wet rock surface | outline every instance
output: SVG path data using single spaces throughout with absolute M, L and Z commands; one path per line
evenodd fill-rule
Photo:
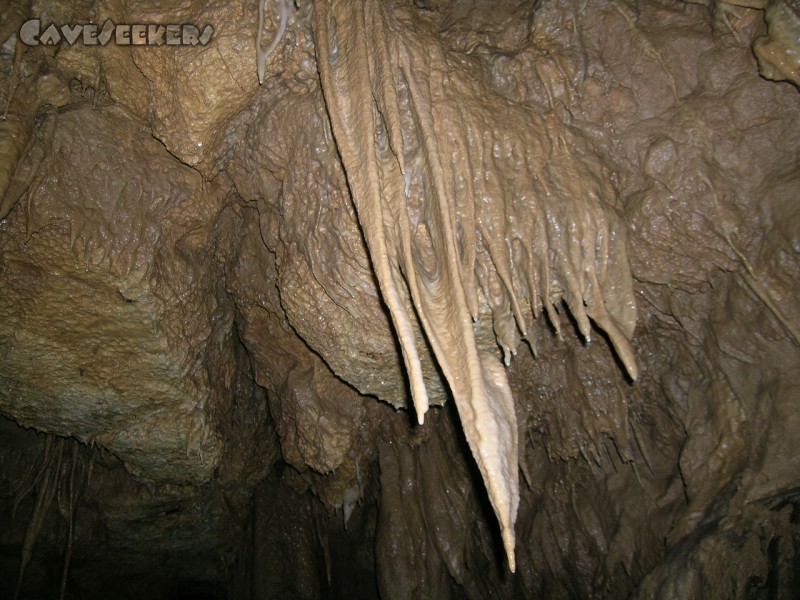
M 795 3 L 399 1 L 266 2 L 263 37 L 270 40 L 289 11 L 285 34 L 265 62 L 265 82 L 259 87 L 255 52 L 258 3 L 109 2 L 13 3 L 0 8 L 0 108 L 8 108 L 0 132 L 0 523 L 0 597 L 81 598 L 374 598 L 791 598 L 797 591 L 800 422 L 800 159 L 800 98 L 796 86 Z M 21 46 L 12 35 L 33 16 L 57 24 L 89 21 L 213 24 L 214 41 L 193 47 Z M 438 297 L 455 298 L 452 286 L 464 286 L 465 338 L 499 367 L 494 381 L 508 389 L 513 414 L 493 415 L 493 436 L 476 442 L 457 380 L 461 355 L 445 347 L 453 321 Z M 500 484 L 518 476 L 516 524 L 483 465 L 488 447 L 498 453 Z M 364 72 L 336 61 L 357 42 L 386 55 L 364 54 Z M 499 523 L 515 532 L 516 574 L 508 571 Z M 420 380 L 433 406 L 420 427 L 415 415 Z M 447 223 L 454 224 L 454 254 L 439 254 Z M 410 347 L 418 352 L 419 380 L 409 366 Z M 503 425 L 514 424 L 516 443 L 503 439 Z M 407 73 L 391 75 L 392 55 Z M 380 229 L 369 210 L 385 210 Z M 448 271 L 447 290 L 435 278 Z

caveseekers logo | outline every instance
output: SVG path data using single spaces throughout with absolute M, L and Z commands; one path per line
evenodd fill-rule
M 41 20 L 33 19 L 24 23 L 20 29 L 20 40 L 27 46 L 46 45 L 54 46 L 66 42 L 69 46 L 79 42 L 86 46 L 104 46 L 112 41 L 118 45 L 155 46 L 187 46 L 206 45 L 211 41 L 214 31 L 212 25 L 207 25 L 201 30 L 192 24 L 115 24 L 108 19 L 101 28 L 92 23 L 56 26 L 51 24 L 43 30 Z

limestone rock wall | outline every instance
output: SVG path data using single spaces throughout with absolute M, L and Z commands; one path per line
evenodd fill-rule
M 414 1 L 337 0 L 331 7 L 341 38 L 324 18 L 327 2 L 266 3 L 263 22 L 265 40 L 286 25 L 258 85 L 255 47 L 258 7 L 255 2 L 9 3 L 0 10 L 0 108 L 9 107 L 0 132 L 0 482 L 0 596 L 13 598 L 21 563 L 26 566 L 19 597 L 56 598 L 64 579 L 67 596 L 170 599 L 191 592 L 218 598 L 354 597 L 787 598 L 797 589 L 798 398 L 800 242 L 800 97 L 791 77 L 793 3 Z M 518 443 L 500 456 L 519 480 L 516 524 L 494 495 L 462 407 L 453 407 L 457 354 L 442 353 L 432 268 L 453 200 L 457 267 L 448 276 L 476 294 L 467 306 L 470 334 L 507 383 Z M 88 21 L 211 23 L 215 41 L 189 48 L 19 47 L 11 35 L 32 15 L 55 22 Z M 381 229 L 363 215 L 375 200 L 356 179 L 378 164 L 387 212 L 384 232 L 413 255 L 389 264 L 397 302 L 391 307 L 374 242 Z M 387 53 L 371 60 L 367 102 L 340 83 L 361 76 L 336 66 L 338 41 L 355 38 Z M 423 426 L 414 424 L 412 386 L 421 384 L 433 405 Z M 516 574 L 508 572 L 498 519 L 515 537 Z M 519 226 L 529 215 L 519 208 L 541 206 L 549 234 Z M 594 215 L 591 244 L 579 232 L 577 214 L 596 203 Z M 466 230 L 470 190 L 480 196 L 473 238 Z M 387 55 L 411 72 L 392 89 Z M 415 243 L 406 244 L 396 207 L 407 209 Z M 613 261 L 583 262 L 590 249 L 606 251 Z M 412 345 L 419 355 L 419 379 L 407 370 Z M 405 311 L 410 328 L 398 337 L 398 311 Z M 605 277 L 597 297 L 589 266 Z M 517 271 L 538 260 L 552 266 L 532 271 Z M 344 23 L 350 7 L 364 20 Z M 602 192 L 582 199 L 575 190 Z

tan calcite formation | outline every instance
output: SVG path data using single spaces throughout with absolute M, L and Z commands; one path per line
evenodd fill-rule
M 132 3 L 121 0 L 103 0 L 94 7 L 94 18 L 99 24 L 110 18 L 115 23 L 193 24 L 201 30 L 208 24 L 214 28 L 213 36 L 207 45 L 165 47 L 108 45 L 99 53 L 78 45 L 64 48 L 65 57 L 59 60 L 70 64 L 89 63 L 100 86 L 114 101 L 128 110 L 131 115 L 147 123 L 156 137 L 179 159 L 210 174 L 219 169 L 215 162 L 221 153 L 220 146 L 228 129 L 228 121 L 240 111 L 246 110 L 258 85 L 253 47 L 255 31 L 255 2 L 212 3 L 195 1 L 178 3 L 159 0 Z M 90 74 L 83 85 L 94 85 Z
M 800 86 L 800 3 L 796 0 L 779 0 L 773 2 L 767 7 L 765 17 L 768 29 L 767 35 L 759 38 L 753 43 L 753 49 L 758 61 L 760 74 L 768 79 L 778 81 L 788 81 Z
M 230 390 L 221 382 L 231 375 L 219 374 L 215 384 L 204 362 L 219 306 L 214 298 L 212 281 L 202 279 L 211 218 L 219 210 L 219 198 L 204 190 L 200 175 L 185 168 L 117 109 L 96 110 L 87 105 L 59 115 L 51 143 L 29 190 L 0 228 L 0 409 L 23 425 L 101 445 L 119 456 L 131 471 L 148 478 L 184 483 L 206 481 L 218 466 L 223 448 L 212 424 L 211 405 L 222 407 L 230 401 Z
M 228 269 L 226 276 L 227 284 L 238 308 L 237 325 L 240 337 L 253 357 L 253 374 L 257 383 L 269 391 L 269 404 L 281 445 L 283 460 L 301 472 L 310 469 L 322 474 L 329 474 L 343 467 L 359 440 L 359 430 L 365 418 L 364 399 L 351 387 L 334 376 L 326 365 L 291 328 L 281 307 L 275 256 L 264 246 L 256 205 L 242 205 L 228 210 L 223 218 Z
M 377 289 L 363 237 L 349 193 L 319 86 L 313 84 L 300 93 L 288 93 L 279 86 L 266 84 L 262 89 L 265 94 L 259 109 L 253 116 L 254 121 L 235 147 L 228 171 L 242 197 L 257 200 L 263 242 L 272 254 L 277 272 L 276 286 L 280 296 L 280 310 L 290 326 L 313 351 L 319 355 L 336 375 L 363 394 L 374 396 L 398 408 L 410 407 L 404 370 L 390 321 Z M 432 357 L 426 352 L 423 371 L 432 404 L 444 404 L 446 396 Z M 269 271 L 254 267 L 247 285 L 258 286 Z M 424 343 L 421 333 L 417 332 L 419 342 Z
M 636 364 L 630 344 L 636 313 L 626 255 L 624 228 L 615 208 L 615 194 L 603 165 L 582 137 L 552 114 L 543 115 L 500 97 L 483 81 L 480 60 L 446 48 L 427 24 L 400 6 L 366 0 L 318 1 L 314 8 L 317 56 L 323 90 L 337 144 L 375 272 L 399 338 L 420 424 L 429 406 L 412 324 L 418 318 L 453 394 L 465 433 L 500 523 L 509 566 L 514 571 L 514 526 L 518 504 L 517 429 L 514 404 L 497 347 L 501 347 L 506 365 L 531 326 L 531 318 L 546 312 L 553 326 L 560 329 L 556 306 L 563 298 L 587 341 L 591 335 L 590 319 L 605 330 L 632 378 L 636 377 Z M 496 343 L 487 344 L 475 335 L 485 305 L 489 305 Z
M 51 141 L 57 120 L 55 112 L 70 100 L 69 88 L 59 74 L 49 73 L 39 74 L 43 67 L 41 57 L 24 60 L 24 46 L 17 44 L 15 51 L 15 66 L 4 92 L 0 97 L 0 220 L 7 216 L 26 189 L 35 175 L 46 152 L 46 147 Z M 34 75 L 25 77 L 20 73 L 24 69 L 36 70 Z

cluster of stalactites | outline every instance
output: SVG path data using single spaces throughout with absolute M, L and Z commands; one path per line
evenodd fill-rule
M 546 312 L 556 329 L 560 326 L 556 306 L 564 299 L 587 341 L 591 331 L 590 319 L 606 331 L 632 378 L 637 373 L 630 340 L 636 318 L 622 222 L 612 205 L 615 197 L 602 165 L 583 139 L 555 118 L 510 102 L 489 90 L 469 57 L 448 52 L 439 38 L 414 19 L 409 7 L 373 0 L 319 0 L 314 7 L 314 28 L 322 87 L 338 148 L 381 291 L 397 331 L 420 424 L 429 405 L 412 320 L 418 319 L 453 395 L 467 440 L 481 473 L 500 525 L 510 568 L 514 570 L 514 526 L 519 499 L 517 429 L 513 399 L 497 347 L 475 337 L 482 304 L 490 306 L 495 335 L 506 361 L 529 330 L 528 317 Z

